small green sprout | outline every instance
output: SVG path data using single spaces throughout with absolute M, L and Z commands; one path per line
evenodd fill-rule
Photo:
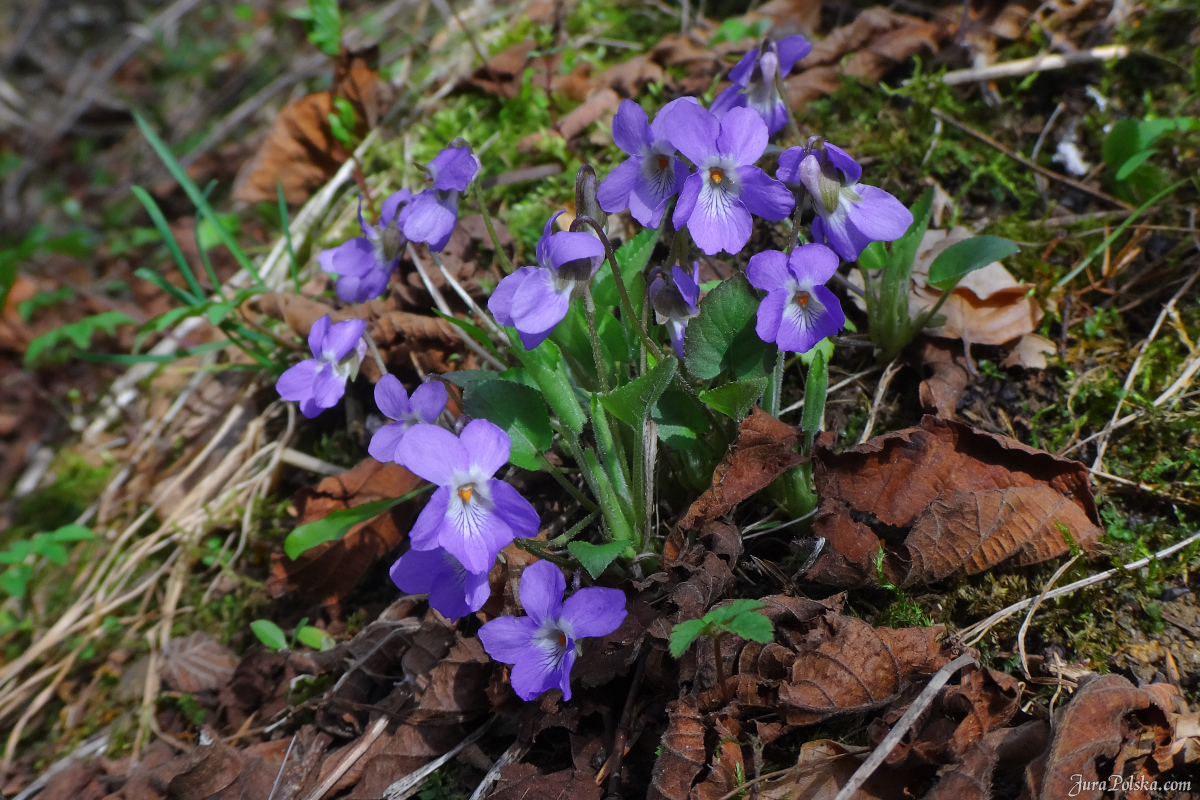
M 772 622 L 759 611 L 766 606 L 761 600 L 739 599 L 728 604 L 714 609 L 698 619 L 685 621 L 675 625 L 670 636 L 669 649 L 672 656 L 678 658 L 701 636 L 708 636 L 713 642 L 718 685 L 726 692 L 724 669 L 720 653 L 720 643 L 725 635 L 731 633 L 745 639 L 763 643 L 772 642 L 774 631 Z

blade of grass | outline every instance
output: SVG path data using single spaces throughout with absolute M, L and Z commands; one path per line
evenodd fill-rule
M 172 284 L 157 273 L 147 268 L 143 267 L 134 271 L 134 275 L 150 282 L 179 302 L 188 306 L 197 306 L 202 304 L 202 299 L 191 295 L 183 289 Z
M 155 201 L 142 187 L 135 185 L 130 189 L 146 209 L 153 223 L 163 239 L 178 268 L 183 275 L 196 299 L 185 301 L 190 305 L 196 305 L 203 300 L 204 294 L 189 264 L 183 254 L 163 214 Z
M 214 290 L 223 301 L 225 296 L 220 282 L 212 265 L 206 249 L 202 246 L 200 234 L 200 228 L 198 221 L 194 226 L 194 235 L 198 253 Z M 204 191 L 204 196 L 206 200 L 217 182 L 214 178 L 206 187 Z
M 123 364 L 153 363 L 162 364 L 169 364 L 181 358 L 192 356 L 223 349 L 231 343 L 227 340 L 206 343 L 198 346 L 177 351 L 171 354 L 143 354 L 139 355 L 117 354 L 105 354 L 82 351 L 75 355 L 81 360 L 106 363 Z

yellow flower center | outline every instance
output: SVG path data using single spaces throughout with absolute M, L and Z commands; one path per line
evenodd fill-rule
M 558 634 L 558 643 L 559 647 L 565 647 L 567 642 L 567 638 L 563 632 L 559 631 Z
M 469 502 L 473 496 L 474 488 L 473 484 L 469 484 L 458 488 L 457 494 L 464 503 Z
M 798 291 L 795 297 L 796 302 L 803 308 L 806 307 L 810 299 L 809 293 L 805 291 Z
M 718 168 L 714 168 L 710 170 L 710 180 L 714 183 L 719 184 L 723 181 L 724 173 L 722 169 Z
M 660 171 L 665 171 L 669 165 L 670 161 L 668 157 L 664 155 L 660 155 L 657 159 L 657 163 Z

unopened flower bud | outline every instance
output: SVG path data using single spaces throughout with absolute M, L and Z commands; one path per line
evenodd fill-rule
M 590 165 L 582 165 L 577 174 L 575 207 L 577 216 L 586 216 L 595 220 L 603 228 L 607 221 L 607 214 L 602 210 L 597 198 L 597 192 L 598 182 L 595 171 Z

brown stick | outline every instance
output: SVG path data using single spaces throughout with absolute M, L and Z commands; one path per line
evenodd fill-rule
M 619 800 L 620 795 L 621 772 L 623 757 L 628 740 L 631 719 L 635 702 L 645 670 L 645 657 L 639 657 L 637 666 L 626 700 L 619 724 L 614 736 L 613 747 L 608 762 L 611 766 L 608 782 L 607 800 Z
M 950 117 L 934 107 L 931 112 L 936 117 L 994 148 L 1008 157 L 1050 179 L 1064 184 L 1091 196 L 1123 209 L 1134 210 L 1132 206 L 1100 190 L 1089 187 L 1082 183 L 1071 178 L 1043 167 L 1022 155 L 1011 150 L 993 138 L 969 126 Z

